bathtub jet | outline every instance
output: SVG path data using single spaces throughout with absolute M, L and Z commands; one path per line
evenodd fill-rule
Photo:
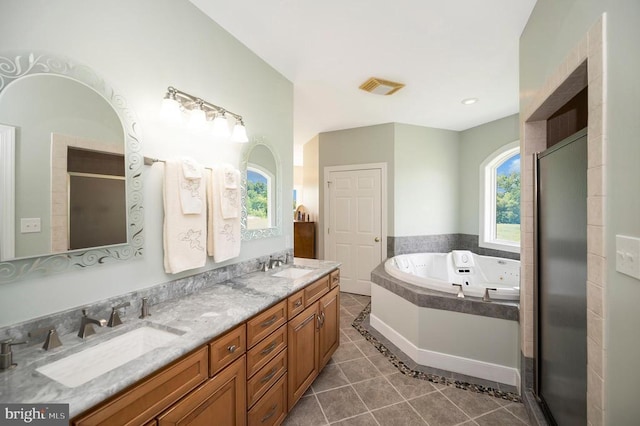
M 495 257 L 478 255 L 469 251 L 458 250 L 447 253 L 418 253 L 399 255 L 388 259 L 385 263 L 385 271 L 393 277 L 414 285 L 428 289 L 459 295 L 461 290 L 466 296 L 482 298 L 487 293 L 487 289 L 491 289 L 491 298 L 499 300 L 518 300 L 520 292 L 520 261 Z

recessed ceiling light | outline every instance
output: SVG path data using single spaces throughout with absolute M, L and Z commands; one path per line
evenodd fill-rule
M 462 104 L 467 105 L 471 105 L 477 103 L 479 99 L 477 98 L 466 98 L 461 101 Z
M 379 78 L 371 77 L 366 81 L 359 86 L 360 89 L 368 92 L 380 95 L 390 95 L 396 92 L 405 86 L 404 84 L 383 79 Z

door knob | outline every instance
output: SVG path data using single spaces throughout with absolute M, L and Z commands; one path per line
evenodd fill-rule
M 380 242 L 380 238 L 379 237 L 375 237 L 374 241 L 376 242 Z

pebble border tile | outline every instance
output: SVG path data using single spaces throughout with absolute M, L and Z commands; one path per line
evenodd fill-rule
M 363 321 L 369 316 L 371 308 L 370 302 L 358 315 L 352 323 L 352 327 L 354 328 L 402 373 L 411 377 L 435 383 L 441 384 L 488 395 L 491 396 L 513 402 L 522 403 L 522 399 L 517 393 L 501 391 L 496 389 L 475 384 L 452 379 L 437 375 L 411 369 L 365 328 L 362 325 Z

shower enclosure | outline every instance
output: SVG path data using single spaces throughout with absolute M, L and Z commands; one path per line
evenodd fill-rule
M 564 425 L 587 425 L 586 400 L 587 351 L 586 316 L 587 246 L 587 137 L 585 128 L 537 155 L 536 227 L 537 237 L 537 282 L 535 298 L 536 302 L 536 393 L 545 414 L 551 424 Z

